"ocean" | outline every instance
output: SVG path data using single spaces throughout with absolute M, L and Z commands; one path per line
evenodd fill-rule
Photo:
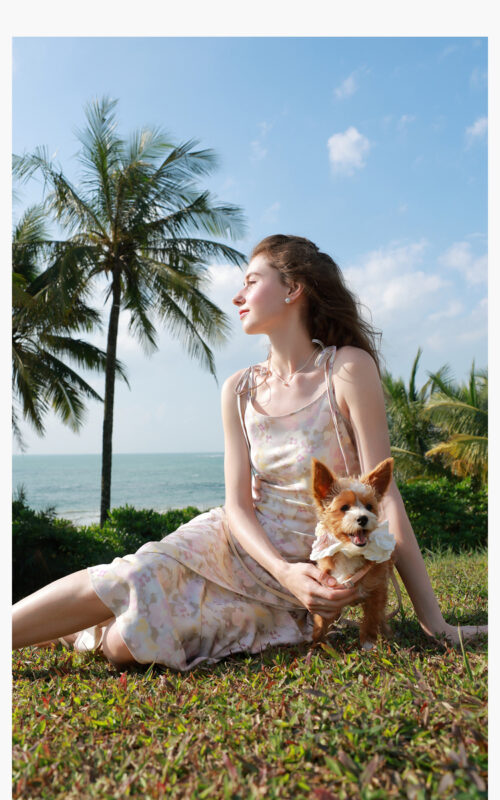
M 112 507 L 128 505 L 162 511 L 171 508 L 180 508 L 191 505 L 204 510 L 224 503 L 223 453 L 217 453 L 113 454 L 111 498 Z M 53 506 L 58 517 L 68 519 L 78 525 L 99 522 L 101 468 L 101 454 L 75 455 L 13 455 L 13 468 L 12 483 L 14 496 L 19 486 L 24 488 L 28 505 L 38 511 Z

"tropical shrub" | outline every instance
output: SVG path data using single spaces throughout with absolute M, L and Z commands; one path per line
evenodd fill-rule
M 486 370 L 476 371 L 473 361 L 468 383 L 460 385 L 454 382 L 447 367 L 442 368 L 439 375 L 429 375 L 437 389 L 427 402 L 426 411 L 428 418 L 440 426 L 442 433 L 440 441 L 429 450 L 426 455 L 440 459 L 448 466 L 455 475 L 462 477 L 471 477 L 474 490 L 486 484 L 488 475 L 488 375 Z
M 127 506 L 115 508 L 109 511 L 106 523 L 106 528 L 113 528 L 118 535 L 131 534 L 140 537 L 143 541 L 159 540 L 185 523 L 201 512 L 192 506 L 181 509 L 171 509 L 165 512 L 158 512 L 152 509 L 136 509 L 131 506 Z
M 471 480 L 451 481 L 445 478 L 440 478 L 433 480 L 415 480 L 398 486 L 418 541 L 421 548 L 437 552 L 450 548 L 454 552 L 477 549 L 487 545 L 488 525 L 487 521 L 488 501 L 487 489 L 483 488 L 476 492 L 471 485 Z
M 391 447 L 391 453 L 394 458 L 394 472 L 396 480 L 401 481 L 418 478 L 452 477 L 451 470 L 447 469 L 440 458 L 429 456 L 428 451 L 441 440 L 441 432 L 426 413 L 426 408 L 434 388 L 433 378 L 428 379 L 418 390 L 416 380 L 419 361 L 423 351 L 419 348 L 416 356 L 413 362 L 409 381 L 407 386 L 402 378 L 395 379 L 387 370 L 382 376 L 382 380 Z M 442 370 L 438 370 L 435 377 L 439 378 Z
M 13 600 L 18 600 L 50 582 L 73 572 L 95 564 L 111 562 L 115 557 L 134 552 L 147 541 L 159 540 L 201 512 L 197 508 L 173 509 L 162 514 L 149 510 L 136 510 L 130 507 L 113 509 L 104 526 L 94 525 L 77 527 L 67 520 L 56 518 L 54 510 L 50 508 L 42 511 L 36 511 L 29 507 L 23 494 L 12 502 L 13 532 L 12 554 L 13 558 Z

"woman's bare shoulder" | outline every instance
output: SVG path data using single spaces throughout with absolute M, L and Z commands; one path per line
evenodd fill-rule
M 374 359 L 368 352 L 358 347 L 348 345 L 338 348 L 335 359 L 335 370 L 340 377 L 347 377 L 347 375 L 361 370 L 370 374 L 376 374 L 378 377 L 378 370 Z
M 235 394 L 238 386 L 245 374 L 249 371 L 251 367 L 247 367 L 237 371 L 226 379 L 223 384 L 222 389 L 223 394 Z M 265 362 L 252 365 L 253 369 L 257 371 L 258 375 L 265 367 Z
M 231 394 L 235 394 L 235 391 L 244 374 L 248 368 L 243 368 L 231 375 L 223 382 L 222 389 L 222 393 L 225 395 Z

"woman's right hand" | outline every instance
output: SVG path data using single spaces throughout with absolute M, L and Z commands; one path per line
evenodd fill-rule
M 360 602 L 359 587 L 347 588 L 341 588 L 332 576 L 312 563 L 300 562 L 296 563 L 286 563 L 279 577 L 280 583 L 286 588 L 312 613 L 327 617 L 336 615 L 347 605 L 353 605 Z

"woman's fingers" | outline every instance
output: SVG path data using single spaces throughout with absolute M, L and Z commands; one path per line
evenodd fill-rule
M 311 563 L 298 562 L 289 565 L 285 580 L 283 584 L 296 596 L 311 613 L 316 613 L 326 615 L 334 615 L 345 606 L 359 601 L 359 587 L 348 588 L 338 584 L 326 571 L 320 569 Z M 333 587 L 329 581 L 333 581 Z
M 307 588 L 307 593 L 305 605 L 312 613 L 335 613 L 340 610 L 345 606 L 358 601 L 359 597 L 359 592 L 357 587 L 351 588 L 341 588 L 337 587 L 333 588 L 326 587 L 316 582 L 312 582 Z
M 338 585 L 336 579 L 325 570 L 320 570 L 318 575 L 317 580 L 324 585 L 332 587 Z

